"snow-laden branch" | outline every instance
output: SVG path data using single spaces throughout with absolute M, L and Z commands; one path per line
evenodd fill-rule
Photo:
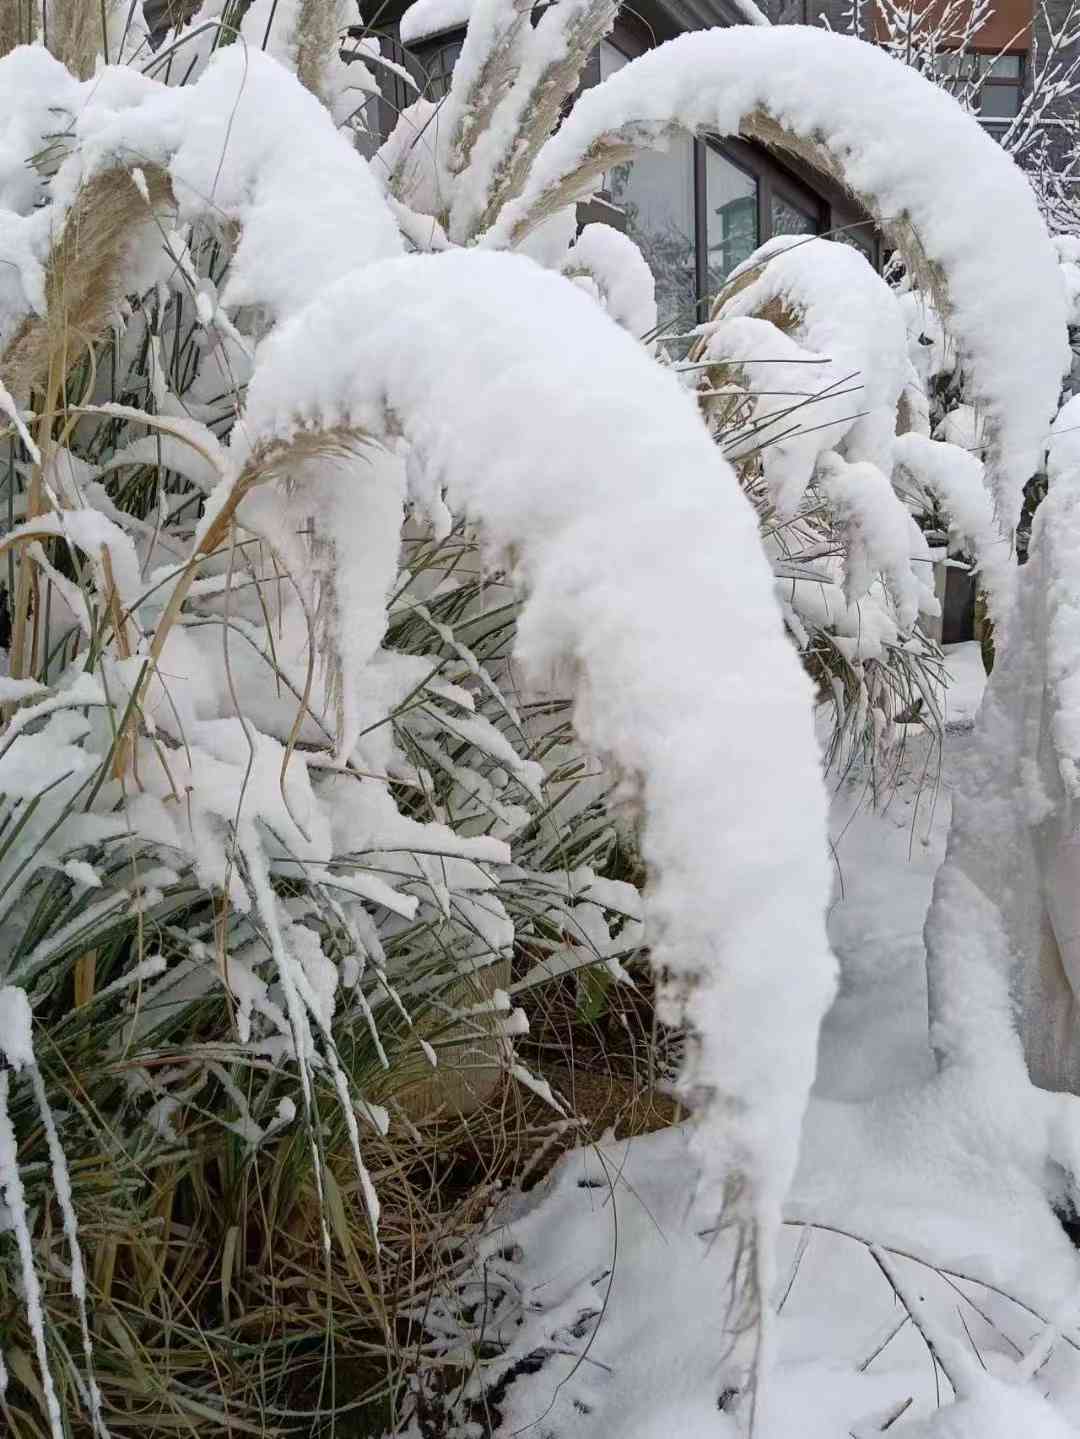
M 311 450 L 319 433 L 386 441 L 402 435 L 418 454 L 437 457 L 452 509 L 481 521 L 492 553 L 513 559 L 513 580 L 528 596 L 519 627 L 518 655 L 535 675 L 567 661 L 576 677 L 576 724 L 586 744 L 608 755 L 641 793 L 645 818 L 644 851 L 652 875 L 648 906 L 649 942 L 668 1020 L 688 1024 L 694 1036 L 682 1076 L 683 1092 L 706 1114 L 696 1145 L 709 1198 L 716 1204 L 733 1172 L 748 1183 L 754 1217 L 774 1220 L 794 1162 L 801 1117 L 814 1067 L 817 1026 L 834 984 L 822 917 L 829 890 L 823 785 L 811 721 L 810 686 L 784 633 L 752 509 L 699 419 L 690 396 L 577 288 L 521 257 L 461 252 L 393 261 L 357 273 L 332 287 L 264 342 L 232 448 L 240 470 L 208 500 L 206 525 L 244 492 Z
M 861 41 L 807 27 L 737 28 L 684 35 L 641 57 L 580 98 L 567 121 L 539 153 L 521 195 L 505 206 L 483 242 L 492 248 L 516 244 L 548 216 L 597 189 L 604 171 L 644 148 L 663 148 L 678 129 L 723 136 L 743 133 L 800 156 L 833 175 L 858 196 L 905 258 L 921 284 L 932 292 L 959 346 L 974 398 L 986 414 L 990 437 L 988 466 L 1001 523 L 1010 533 L 1019 515 L 1023 485 L 1036 468 L 1068 359 L 1061 280 L 1031 189 L 1013 162 L 954 100 L 915 72 Z

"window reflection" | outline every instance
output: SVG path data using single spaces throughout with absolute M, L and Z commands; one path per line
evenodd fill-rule
M 434 102 L 448 95 L 454 67 L 463 47 L 463 37 L 450 41 L 416 49 L 416 56 L 423 68 L 422 83 L 426 97 Z
M 812 235 L 818 232 L 817 217 L 774 191 L 771 202 L 771 226 L 773 235 Z
M 706 149 L 706 204 L 707 212 L 708 280 L 710 292 L 714 291 L 732 270 L 746 259 L 758 247 L 758 189 L 756 180 L 733 164 L 711 146 Z
M 683 136 L 674 140 L 667 151 L 642 153 L 635 160 L 606 172 L 604 188 L 612 202 L 625 213 L 626 233 L 637 243 L 655 279 L 659 324 L 673 331 L 694 323 L 697 297 L 693 170 L 693 143 Z M 605 80 L 629 61 L 611 42 L 603 41 L 600 47 L 600 78 Z
M 624 210 L 627 234 L 637 243 L 654 276 L 659 323 L 673 329 L 695 323 L 696 280 L 692 142 L 679 137 L 666 152 L 645 152 L 631 163 L 615 167 L 607 176 L 610 200 Z
M 856 249 L 876 268 L 874 241 L 872 232 L 869 228 L 862 225 L 836 227 L 826 238 L 851 246 Z
M 944 53 L 937 57 L 938 74 L 946 78 L 947 86 L 953 93 L 962 93 L 966 87 L 977 87 L 976 109 L 982 119 L 993 123 L 1015 118 L 1022 104 L 1024 88 L 1024 58 L 1018 53 L 994 55 L 975 52 Z

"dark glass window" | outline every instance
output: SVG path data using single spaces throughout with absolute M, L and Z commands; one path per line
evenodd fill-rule
M 449 91 L 453 70 L 462 48 L 465 37 L 463 33 L 452 38 L 447 37 L 417 44 L 410 48 L 414 63 L 412 67 L 426 99 L 437 101 L 445 97 Z
M 603 40 L 599 48 L 599 74 L 601 82 L 606 79 L 628 63 L 629 57 L 609 41 Z
M 631 163 L 615 167 L 608 176 L 610 198 L 625 214 L 626 233 L 637 243 L 654 276 L 659 324 L 676 328 L 694 323 L 695 305 L 697 300 L 693 144 L 688 138 L 677 138 L 666 152 L 645 152 Z
M 624 213 L 626 233 L 637 243 L 655 278 L 659 324 L 673 330 L 694 323 L 697 297 L 694 190 L 694 144 L 688 137 L 676 137 L 666 151 L 644 152 L 632 161 L 606 172 L 604 188 L 610 201 Z M 629 58 L 606 40 L 600 45 L 599 68 L 601 81 L 625 65 Z
M 758 247 L 758 183 L 755 177 L 742 170 L 710 145 L 706 150 L 705 187 L 708 289 L 711 294 L 733 269 L 747 258 Z
M 643 153 L 629 163 L 614 167 L 604 175 L 603 199 L 615 208 L 612 221 L 637 242 L 655 278 L 659 324 L 671 334 L 704 318 L 706 304 L 733 269 L 746 260 L 763 241 L 774 235 L 814 235 L 824 229 L 828 210 L 817 194 L 760 150 L 741 141 L 705 142 L 676 138 L 665 151 Z M 628 56 L 616 45 L 606 40 L 600 44 L 593 82 L 605 80 L 628 63 Z M 851 240 L 874 262 L 875 242 L 872 229 L 865 236 L 856 233 Z
M 996 55 L 972 52 L 963 54 L 948 54 L 937 57 L 939 74 L 948 79 L 950 89 L 960 93 L 970 85 L 978 85 L 978 114 L 992 128 L 1001 129 L 1020 112 L 1024 91 L 1024 56 L 1019 53 Z
M 826 237 L 857 248 L 876 268 L 876 254 L 875 235 L 871 225 L 857 225 L 848 227 L 837 227 Z
M 818 233 L 818 219 L 816 214 L 799 205 L 774 189 L 771 198 L 771 229 L 773 235 L 812 235 Z

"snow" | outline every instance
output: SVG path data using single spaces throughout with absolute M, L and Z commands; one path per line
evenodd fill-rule
M 657 324 L 654 278 L 638 247 L 626 236 L 608 225 L 593 223 L 584 227 L 559 267 L 568 277 L 587 276 L 596 283 L 601 302 L 610 316 L 633 335 L 643 339 L 651 335 Z
M 751 0 L 734 0 L 735 7 L 741 15 L 744 22 L 755 25 L 770 25 L 771 22 L 765 13 Z
M 1074 397 L 1063 406 L 1053 427 L 1048 456 L 1049 491 L 1039 522 L 1039 541 L 1050 569 L 1046 615 L 1047 678 L 1053 694 L 1052 731 L 1059 769 L 1068 794 L 1074 798 L 1080 793 L 1080 589 L 1076 576 L 1076 558 L 1080 550 L 1080 398 Z
M 473 148 L 480 138 L 484 121 L 489 119 L 505 90 L 507 78 L 522 67 L 530 47 L 530 10 L 512 0 L 474 0 L 460 56 L 456 61 L 452 86 L 439 111 L 440 119 L 435 141 L 434 167 L 439 181 L 437 188 L 449 205 L 453 193 L 445 182 L 459 176 L 469 165 Z M 496 56 L 498 63 L 488 63 Z
M 13 538 L 66 540 L 117 593 L 131 633 L 89 665 L 83 652 L 53 689 L 4 678 L 0 789 L 21 812 L 21 847 L 0 860 L 4 922 L 43 869 L 68 907 L 7 976 L 27 984 L 109 921 L 156 910 L 185 870 L 230 901 L 237 940 L 225 975 L 200 937 L 179 932 L 94 995 L 125 1006 L 133 986 L 153 983 L 127 1033 L 145 1035 L 191 998 L 226 984 L 242 1044 L 296 1070 L 306 1106 L 317 1070 L 335 1084 L 375 1245 L 380 1209 L 357 1119 L 384 1133 L 390 1117 L 352 1093 L 332 1038 L 344 1010 L 379 1035 L 360 981 L 368 965 L 398 1010 L 425 985 L 381 940 L 430 915 L 469 934 L 453 956 L 462 978 L 507 959 L 516 941 L 513 906 L 499 895 L 515 839 L 547 800 L 545 773 L 476 704 L 501 698 L 471 648 L 421 604 L 413 613 L 453 658 L 453 682 L 383 645 L 407 498 L 446 532 L 459 517 L 482 530 L 486 563 L 524 598 L 514 660 L 537 689 L 569 677 L 577 734 L 642 809 L 648 895 L 575 869 L 544 912 L 557 936 L 521 980 L 447 1006 L 500 1041 L 525 1032 L 510 994 L 599 958 L 624 983 L 620 955 L 648 943 L 663 1017 L 690 1031 L 678 1087 L 699 1121 L 651 1140 L 573 1153 L 535 1199 L 514 1198 L 479 1254 L 510 1300 L 482 1318 L 505 1346 L 487 1376 L 548 1361 L 509 1389 L 502 1420 L 508 1434 L 539 1420 L 555 1435 L 734 1435 L 744 1417 L 725 1394 L 775 1350 L 777 1382 L 759 1395 L 761 1439 L 859 1439 L 901 1418 L 900 1433 L 993 1439 L 1080 1421 L 1072 1354 L 1080 1264 L 1048 1204 L 1080 1169 L 1074 1100 L 1027 1084 L 1059 1077 L 1060 1013 L 1026 970 L 1037 925 L 1054 932 L 1065 996 L 1080 985 L 1072 800 L 1080 789 L 1075 403 L 1054 426 L 1045 502 L 1014 612 L 1010 536 L 1021 484 L 1038 463 L 1056 394 L 1075 255 L 1047 245 L 1022 178 L 970 118 L 866 46 L 792 26 L 683 36 L 587 94 L 538 157 L 522 198 L 502 204 L 531 159 L 522 129 L 581 26 L 600 35 L 615 7 L 567 0 L 532 21 L 512 0 L 479 0 L 447 105 L 416 104 L 371 170 L 333 123 L 348 88 L 335 58 L 302 89 L 302 5 L 255 0 L 241 42 L 209 55 L 212 26 L 189 47 L 200 78 L 182 89 L 116 66 L 79 85 L 33 48 L 0 58 L 0 343 L 44 302 L 44 263 L 82 185 L 111 166 L 132 166 L 132 197 L 146 206 L 155 165 L 167 174 L 179 211 L 168 231 L 207 363 L 184 401 L 169 392 L 162 340 L 144 306 L 122 343 L 148 346 L 153 431 L 92 466 L 65 450 L 49 452 L 43 480 L 53 509 Z M 764 481 L 782 518 L 813 483 L 847 538 L 844 564 L 774 577 L 751 507 L 680 378 L 650 360 L 655 288 L 636 247 L 604 225 L 574 235 L 574 204 L 625 145 L 664 146 L 674 126 L 725 135 L 764 115 L 826 149 L 842 178 L 902 237 L 908 222 L 941 285 L 927 313 L 897 300 L 856 252 L 815 239 L 773 241 L 743 267 L 702 339 L 709 364 L 748 368 L 752 427 L 777 420 L 811 386 L 825 425 L 767 448 Z M 936 757 L 913 738 L 894 792 L 869 811 L 860 773 L 835 796 L 830 836 L 808 681 L 780 620 L 816 619 L 846 658 L 881 657 L 932 610 L 930 555 L 902 486 L 948 510 L 952 544 L 972 549 L 1009 636 L 972 735 L 984 683 L 977 645 L 949 652 L 948 741 L 964 759 L 939 796 L 928 789 Z M 36 1096 L 68 1248 L 93 1420 L 102 1438 L 71 1179 L 34 1056 L 29 998 L 12 985 L 0 993 L 0 1178 L 53 1434 L 61 1433 L 8 1095 L 27 1082 Z M 187 528 L 122 517 L 102 477 L 159 458 L 208 499 Z M 937 432 L 894 435 L 900 398 L 951 364 L 943 319 L 964 354 L 971 396 Z M 250 561 L 255 590 L 280 565 L 293 587 L 263 602 L 230 585 L 235 554 L 199 554 L 214 521 L 250 480 L 238 520 L 271 558 Z M 216 1067 L 237 1114 L 227 1124 L 251 1149 L 298 1115 L 292 1098 L 260 1110 Z M 136 1079 L 154 1099 L 144 1124 L 175 1140 L 170 1118 L 204 1080 L 185 1073 Z M 222 295 L 196 268 L 193 222 L 238 234 Z M 450 777 L 453 798 L 426 824 L 398 813 L 394 784 L 433 792 L 425 765 Z M 31 553 L 78 634 L 97 631 L 86 600 L 37 547 Z M 134 247 L 127 280 L 166 308 L 169 279 L 154 245 Z M 122 785 L 110 719 L 137 696 L 142 719 Z M 297 876 L 318 882 L 351 954 L 328 942 Z M 750 1269 L 779 1319 L 720 1300 Z M 230 415 L 210 403 L 222 385 L 247 393 L 227 448 L 209 427 Z M 51 180 L 26 163 L 61 125 L 71 148 Z M 493 220 L 481 247 L 404 259 L 398 225 L 420 245 L 470 241 Z M 985 1373 L 958 1310 L 974 1294 L 984 1311 Z M 417 36 L 450 13 L 449 0 L 420 0 L 404 23 Z M 769 349 L 785 397 L 775 406 L 752 370 Z M 545 1079 L 508 1062 L 509 1075 L 558 1109 Z M 938 1355 L 959 1402 L 933 1413 Z M 407 716 L 408 755 L 386 718 L 419 693 Z M 1018 993 L 1048 1038 L 1017 1033 Z M 29 441 L 29 418 L 1 385 L 0 404 Z M 173 625 L 145 683 L 149 633 Z M 958 819 L 930 900 L 950 804 Z M 100 772 L 91 815 L 71 803 Z M 126 428 L 143 412 L 99 409 Z M 447 228 L 408 209 L 438 206 Z M 892 1333 L 899 1298 L 913 1321 Z
M 399 25 L 399 34 L 402 45 L 409 46 L 452 29 L 463 28 L 469 20 L 473 7 L 473 0 L 416 0 L 403 12 Z
M 48 1140 L 53 1180 L 71 1250 L 72 1264 L 72 1292 L 79 1309 L 88 1368 L 91 1350 L 85 1305 L 85 1283 L 68 1173 L 35 1061 L 32 1033 L 32 1015 L 27 995 L 20 987 L 0 986 L 0 1059 L 16 1073 L 29 1069 Z M 0 1190 L 18 1246 L 24 1304 L 38 1360 L 51 1436 L 60 1439 L 65 1429 L 48 1361 L 41 1290 L 34 1263 L 29 1214 L 18 1164 L 18 1149 L 8 1106 L 9 1070 L 0 1067 Z M 108 1439 L 100 1418 L 100 1396 L 90 1373 L 92 1411 L 95 1432 Z
M 41 1289 L 34 1264 L 32 1241 L 25 1195 L 18 1166 L 17 1145 L 8 1107 L 9 1073 L 0 1069 L 0 1189 L 17 1242 L 24 1303 L 40 1372 L 51 1439 L 63 1439 L 64 1425 L 48 1360 Z M 0 1008 L 0 1023 L 4 1024 L 6 1039 L 12 1038 L 10 1011 L 6 1023 Z M 11 989 L 0 992 L 0 1003 L 10 1004 Z
M 32 1015 L 27 995 L 22 989 L 10 986 L 0 987 L 0 1054 L 12 1068 L 18 1071 L 27 1065 L 31 1066 L 35 1063 L 32 1039 Z
M 493 110 L 470 148 L 468 165 L 454 171 L 457 180 L 450 192 L 449 237 L 459 244 L 467 243 L 488 226 L 498 207 L 532 171 L 529 162 L 543 135 L 557 122 L 561 99 L 569 99 L 574 92 L 579 68 L 615 22 L 619 0 L 563 0 L 538 10 L 535 25 L 527 8 L 514 6 L 513 0 L 497 0 L 498 8 L 514 17 L 507 20 L 515 64 L 510 85 L 503 82 L 497 63 L 488 67 L 483 82 L 495 86 Z M 473 61 L 470 53 L 474 29 L 485 12 L 484 0 L 475 9 L 458 64 L 462 71 L 460 94 L 464 102 Z M 453 89 L 444 123 L 449 131 L 455 120 Z
M 80 85 L 43 46 L 20 46 L 3 57 L 0 65 L 3 81 L 0 91 L 0 212 L 9 211 L 19 215 L 27 215 L 41 199 L 43 187 L 41 176 L 29 163 L 31 157 L 39 152 L 56 125 L 56 110 L 74 112 L 81 94 Z
M 944 646 L 948 684 L 945 695 L 945 710 L 946 724 L 956 729 L 969 729 L 973 724 L 983 697 L 987 677 L 980 644 L 977 640 Z
M 878 571 L 883 574 L 894 599 L 901 631 L 910 632 L 919 613 L 937 614 L 939 605 L 929 586 L 930 565 L 923 564 L 924 576 L 917 576 L 911 557 L 922 537 L 912 518 L 895 493 L 887 477 L 871 462 L 849 463 L 838 455 L 825 455 L 816 468 L 822 492 L 830 502 L 839 524 L 848 531 L 845 558 L 845 591 L 849 604 L 861 598 L 870 588 Z
M 435 163 L 434 145 L 446 121 L 440 105 L 421 96 L 402 110 L 390 134 L 377 151 L 372 166 L 374 174 L 404 214 L 412 216 L 412 223 L 418 230 L 414 243 L 422 250 L 445 248 L 448 244 L 441 224 L 433 217 L 443 210 L 443 193 Z
M 947 736 L 940 790 L 934 786 L 926 741 L 912 742 L 895 787 L 875 810 L 863 774 L 846 781 L 834 798 L 830 827 L 836 860 L 836 886 L 829 928 L 841 965 L 841 990 L 823 1028 L 818 1073 L 786 1219 L 774 1288 L 776 1365 L 758 1407 L 760 1439 L 869 1439 L 892 1417 L 897 1435 L 958 1439 L 1059 1439 L 1080 1425 L 1080 1367 L 1075 1347 L 1080 1259 L 1045 1201 L 1043 1169 L 1047 1119 L 996 1088 L 980 1096 L 960 1073 L 936 1076 L 928 1042 L 922 924 L 945 845 L 954 786 L 972 748 L 971 734 L 957 730 Z M 721 1360 L 729 1341 L 716 1303 L 727 1260 L 704 1212 L 685 1198 L 697 1161 L 683 1126 L 648 1136 L 574 1149 L 531 1194 L 508 1196 L 476 1248 L 473 1281 L 437 1319 L 445 1347 L 495 1339 L 506 1351 L 470 1370 L 469 1393 L 475 1397 L 527 1356 L 520 1373 L 498 1397 L 499 1439 L 536 1425 L 551 1439 L 595 1439 L 608 1434 L 697 1438 L 740 1433 L 738 1404 L 717 1405 L 733 1376 Z M 892 1283 L 903 1291 L 961 1389 L 958 1402 L 895 1296 Z M 972 673 L 964 683 L 970 706 L 980 686 Z M 971 646 L 949 656 L 966 664 Z
M 78 1312 L 90 1405 L 91 1424 L 98 1439 L 109 1439 L 109 1432 L 102 1415 L 102 1398 L 93 1367 L 93 1350 L 87 1305 L 85 1265 L 78 1235 L 78 1222 L 67 1161 L 47 1095 L 41 1072 L 35 1064 L 30 1067 L 31 1081 L 39 1114 L 45 1129 L 54 1194 L 61 1212 L 63 1231 L 69 1247 L 71 1269 L 70 1290 Z
M 572 113 L 539 153 L 521 195 L 505 205 L 482 242 L 493 248 L 518 243 L 551 209 L 597 190 L 606 164 L 599 151 L 618 145 L 663 149 L 674 124 L 699 134 L 734 135 L 755 117 L 767 112 L 786 134 L 820 146 L 884 228 L 904 242 L 909 224 L 940 282 L 942 304 L 969 378 L 972 398 L 985 412 L 991 438 L 987 464 L 1001 524 L 1010 533 L 1019 515 L 1023 485 L 1036 469 L 1069 358 L 1065 325 L 1065 298 L 1056 254 L 1049 243 L 1032 191 L 1012 160 L 953 99 L 913 70 L 860 40 L 802 26 L 748 27 L 685 34 L 633 61 L 579 98 Z M 594 145 L 598 158 L 582 163 Z
M 1074 569 L 1075 565 L 1074 478 L 1071 432 L 1075 413 L 1071 401 L 1055 427 L 1049 495 L 1036 513 L 1027 563 L 1021 570 L 1005 643 L 995 631 L 995 664 L 955 803 L 953 829 L 927 924 L 932 1032 L 936 1049 L 946 1061 L 969 1070 L 972 1082 L 990 1090 L 1007 1082 L 1023 1094 L 1028 1077 L 1049 1090 L 1074 1088 L 1080 1060 L 1071 1014 L 1078 974 L 1073 797 L 1076 781 Z M 1057 1161 L 1070 1173 L 1076 1158 L 1059 1151 Z M 1057 1131 L 1052 1150 L 1066 1142 Z
M 240 35 L 250 51 L 262 51 L 295 73 L 325 105 L 335 122 L 343 123 L 362 100 L 364 91 L 375 88 L 363 64 L 347 64 L 340 56 L 341 35 L 355 19 L 355 7 L 346 0 L 327 0 L 317 5 L 300 0 L 255 0 L 241 19 Z M 374 53 L 378 57 L 378 42 L 374 41 Z
M 964 403 L 955 406 L 945 415 L 935 429 L 934 439 L 968 451 L 977 456 L 983 456 L 989 447 L 989 438 L 984 417 L 972 405 Z
M 978 1439 L 993 1439 L 993 1435 L 1007 1436 L 1023 1434 L 1035 1439 L 1073 1439 L 1077 1430 L 1053 1410 L 1039 1394 L 1015 1388 L 989 1375 L 978 1386 L 977 1392 L 922 1423 L 909 1428 L 911 1439 Z
M 726 453 L 733 459 L 760 453 L 769 498 L 781 520 L 792 517 L 813 475 L 818 456 L 842 441 L 862 403 L 861 380 L 857 371 L 837 369 L 824 354 L 805 347 L 769 321 L 749 316 L 727 315 L 725 305 L 720 317 L 699 328 L 704 341 L 703 360 L 711 365 L 700 381 L 720 391 L 706 403 L 722 417 L 721 434 Z M 749 408 L 729 417 L 725 414 L 734 397 L 746 394 Z
M 424 455 L 440 455 L 439 473 L 453 510 L 481 520 L 492 557 L 514 550 L 513 578 L 528 596 L 518 631 L 518 658 L 537 677 L 569 657 L 580 674 L 574 721 L 585 743 L 643 779 L 646 820 L 644 851 L 655 877 L 647 919 L 655 963 L 672 977 L 665 1014 L 689 1019 L 698 1034 L 682 1079 L 686 1093 L 728 1097 L 707 1112 L 697 1143 L 712 1201 L 733 1166 L 747 1173 L 757 1215 L 770 1223 L 787 1182 L 813 1063 L 817 1023 L 832 989 L 832 964 L 822 928 L 828 877 L 824 840 L 824 802 L 808 702 L 809 685 L 783 632 L 753 514 L 675 376 L 657 371 L 641 346 L 602 317 L 587 296 L 523 258 L 480 253 L 414 257 L 363 271 L 329 289 L 295 322 L 281 326 L 262 347 L 232 451 L 240 465 L 261 442 L 291 439 L 303 426 L 350 426 L 377 437 L 393 426 Z M 738 645 L 718 636 L 714 615 L 738 610 Z M 785 960 L 794 942 L 805 956 L 795 983 Z M 683 583 L 673 591 L 667 557 L 679 553 Z M 703 792 L 699 776 L 714 766 L 725 782 Z M 657 490 L 657 464 L 680 483 Z M 471 382 L 477 365 L 491 379 L 479 392 Z M 511 302 L 518 322 L 508 330 L 504 317 Z M 789 899 L 778 907 L 773 896 L 782 883 Z M 679 985 L 693 980 L 693 997 L 680 997 Z M 562 421 L 554 432 L 548 420 L 556 405 Z M 715 565 L 721 547 L 734 562 Z

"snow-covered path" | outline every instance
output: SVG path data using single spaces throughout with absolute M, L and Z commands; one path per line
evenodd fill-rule
M 941 753 L 920 737 L 911 742 L 897 785 L 875 811 L 863 783 L 848 783 L 833 798 L 831 832 L 836 870 L 836 889 L 828 933 L 841 968 L 840 991 L 822 1029 L 816 1094 L 835 1099 L 867 1098 L 927 1077 L 931 1065 L 927 1041 L 925 960 L 922 931 L 936 871 L 942 860 L 951 814 L 951 780 L 966 748 L 969 730 L 986 682 L 978 646 L 973 642 L 951 647 L 947 655 L 951 682 L 946 704 L 946 739 Z

